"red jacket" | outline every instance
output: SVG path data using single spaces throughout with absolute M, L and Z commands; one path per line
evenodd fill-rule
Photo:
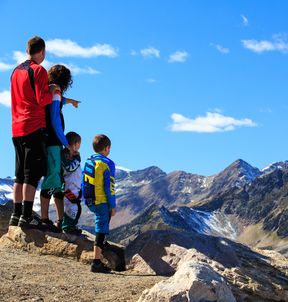
M 49 91 L 47 71 L 42 66 L 28 60 L 16 67 L 11 76 L 11 99 L 12 121 L 12 136 L 14 137 L 25 136 L 41 128 L 46 128 L 45 113 L 45 106 L 52 103 L 52 95 Z M 32 80 L 29 76 L 29 72 L 32 72 Z M 32 84 L 34 79 L 34 85 Z

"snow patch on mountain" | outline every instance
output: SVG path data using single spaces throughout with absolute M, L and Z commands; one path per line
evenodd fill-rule
M 165 207 L 161 207 L 160 210 L 161 216 L 164 222 L 169 225 L 175 228 L 180 229 L 187 231 L 196 231 L 197 233 L 215 236 L 220 236 L 231 239 L 235 240 L 237 238 L 238 232 L 240 225 L 235 224 L 234 217 L 231 217 L 219 212 L 214 212 L 212 213 L 193 209 L 186 207 L 179 207 L 173 210 L 169 210 Z
M 8 179 L 0 179 L 0 205 L 6 204 L 8 202 L 13 200 L 13 189 L 14 181 L 10 178 L 6 178 Z M 37 190 L 36 190 L 34 202 L 33 206 L 33 210 L 37 212 L 40 212 L 40 185 Z M 52 198 L 50 204 L 54 204 L 54 202 Z

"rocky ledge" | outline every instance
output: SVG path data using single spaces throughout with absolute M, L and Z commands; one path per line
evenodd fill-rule
M 204 301 L 233 302 L 237 301 L 254 302 L 288 301 L 288 261 L 284 256 L 274 251 L 253 250 L 243 245 L 224 238 L 170 230 L 150 231 L 140 235 L 125 248 L 126 259 L 124 259 L 124 248 L 110 242 L 105 249 L 103 258 L 113 270 L 124 270 L 126 265 L 126 270 L 143 278 L 153 275 L 165 275 L 170 277 L 143 291 L 142 295 L 137 297 L 139 302 L 150 301 L 191 301 L 199 302 Z M 17 227 L 10 227 L 7 233 L 0 238 L 0 247 L 2 251 L 11 249 L 28 252 L 34 255 L 50 255 L 75 260 L 79 263 L 90 263 L 93 257 L 93 235 L 86 233 L 81 236 L 74 236 L 63 234 L 47 233 L 37 230 L 23 230 Z M 121 277 L 127 278 L 126 282 L 130 283 L 128 275 Z

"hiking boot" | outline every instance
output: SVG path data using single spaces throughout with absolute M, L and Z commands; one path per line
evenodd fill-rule
M 18 226 L 22 228 L 39 228 L 40 224 L 41 226 L 41 221 L 35 217 L 33 214 L 29 217 L 24 217 L 22 214 L 19 219 Z
M 94 273 L 110 273 L 111 271 L 111 269 L 106 266 L 101 262 L 99 264 L 93 263 L 92 263 L 90 271 Z
M 76 227 L 75 228 L 65 229 L 63 231 L 64 233 L 69 234 L 76 235 L 80 235 L 82 234 L 82 230 Z
M 12 213 L 12 214 L 9 221 L 9 226 L 18 226 L 19 220 L 21 218 L 14 213 Z
M 44 232 L 45 231 L 56 233 L 60 233 L 63 231 L 60 229 L 55 225 L 54 225 L 53 221 L 52 221 L 49 219 L 41 219 L 41 228 Z

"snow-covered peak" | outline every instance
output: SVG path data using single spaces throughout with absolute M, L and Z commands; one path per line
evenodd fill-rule
M 120 166 L 116 166 L 116 170 L 127 172 L 127 173 L 133 171 L 131 169 Z
M 243 177 L 248 181 L 252 181 L 261 174 L 260 170 L 258 168 L 254 167 L 245 161 L 241 159 L 239 159 L 233 163 L 230 167 L 232 167 L 236 168 L 239 172 L 239 176 L 240 178 Z
M 262 173 L 265 174 L 272 172 L 276 170 L 281 170 L 285 168 L 288 169 L 288 161 L 283 161 L 279 162 L 276 162 L 269 165 L 261 170 Z

